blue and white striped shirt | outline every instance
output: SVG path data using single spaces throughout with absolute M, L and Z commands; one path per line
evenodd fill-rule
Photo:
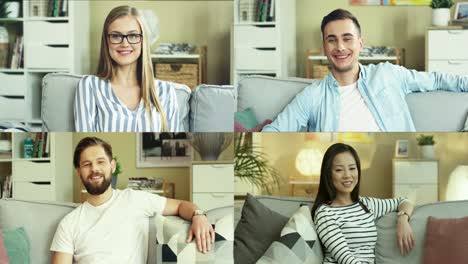
M 363 207 L 357 202 L 347 206 L 332 207 L 327 205 L 320 206 L 315 213 L 314 224 L 315 224 L 317 233 L 324 248 L 324 264 L 334 263 L 345 264 L 354 264 L 375 263 L 375 256 L 374 251 L 377 240 L 377 232 L 375 220 L 388 213 L 397 211 L 399 204 L 406 200 L 405 198 L 381 199 L 366 197 L 359 197 L 360 201 L 365 205 L 370 212 L 366 213 Z
M 103 80 L 96 76 L 88 75 L 82 77 L 75 94 L 74 114 L 75 120 L 75 130 L 78 132 L 160 132 L 162 123 L 160 114 L 152 104 L 151 109 L 151 118 L 148 114 L 144 106 L 143 99 L 133 111 L 120 101 L 112 89 L 110 80 Z M 175 83 L 155 79 L 155 85 L 162 109 L 165 111 L 169 132 L 179 132 L 181 128 L 179 123 L 178 108 L 176 93 L 174 87 Z

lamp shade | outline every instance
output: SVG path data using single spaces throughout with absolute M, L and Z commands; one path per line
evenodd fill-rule
M 451 200 L 468 200 L 468 165 L 461 165 L 456 167 L 456 168 L 451 174 L 448 183 L 446 193 L 446 200 L 450 201 Z
M 313 148 L 305 148 L 300 150 L 296 157 L 295 166 L 298 171 L 305 176 L 309 176 L 320 175 L 321 163 L 323 158 L 323 154 L 320 150 Z

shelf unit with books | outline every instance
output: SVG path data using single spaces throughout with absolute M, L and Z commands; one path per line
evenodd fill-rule
M 265 75 L 277 77 L 283 77 L 296 76 L 296 30 L 295 25 L 296 9 L 296 5 L 295 1 L 287 0 L 234 0 L 234 23 L 232 27 L 231 74 L 231 83 L 237 85 L 238 81 L 245 75 Z M 263 14 L 265 10 L 268 15 Z
M 67 72 L 81 74 L 89 73 L 89 57 L 90 51 L 89 42 L 89 1 L 55 0 L 21 0 L 21 11 L 22 17 L 16 18 L 1 19 L 0 22 L 7 26 L 10 41 L 9 62 L 6 68 L 0 68 L 0 82 L 2 86 L 0 90 L 0 120 L 15 121 L 23 123 L 34 131 L 41 130 L 41 113 L 42 79 L 46 74 L 54 72 Z M 22 36 L 22 44 L 19 48 L 21 52 L 18 67 L 11 67 L 11 59 L 15 55 L 14 46 L 17 36 Z M 51 16 L 54 9 L 57 9 L 55 16 Z
M 36 200 L 68 202 L 73 202 L 73 172 L 72 157 L 73 152 L 72 145 L 72 133 L 49 133 L 39 132 L 37 133 L 11 133 L 11 159 L 5 160 L 0 160 L 0 171 L 5 170 L 6 174 L 11 175 L 9 180 L 11 183 L 10 190 L 12 198 L 26 200 Z M 34 140 L 35 149 L 39 149 L 38 138 L 44 139 L 42 156 L 29 158 L 24 158 L 24 145 L 27 138 Z

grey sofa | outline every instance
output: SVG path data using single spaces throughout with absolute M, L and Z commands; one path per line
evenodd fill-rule
M 296 78 L 288 79 L 282 79 L 263 76 L 249 76 L 242 79 L 239 83 L 237 89 L 237 112 L 250 108 L 254 110 L 258 123 L 262 123 L 266 119 L 274 120 L 279 113 L 292 101 L 295 96 L 307 86 L 318 80 Z M 410 94 L 406 99 L 409 106 L 412 118 L 417 131 L 438 132 L 458 132 L 468 126 L 467 120 L 468 110 L 468 93 L 445 92 L 437 91 L 438 92 L 418 93 Z
M 378 238 L 375 251 L 376 257 L 376 263 L 383 264 L 417 264 L 422 263 L 427 221 L 429 215 L 438 218 L 458 218 L 468 216 L 468 200 L 465 201 L 457 201 L 443 202 L 416 206 L 411 219 L 410 224 L 413 230 L 415 241 L 415 246 L 410 255 L 404 257 L 400 255 L 399 251 L 396 244 L 396 213 L 390 213 L 379 219 L 376 222 L 378 234 Z M 306 204 L 312 206 L 312 199 L 292 197 L 262 196 L 256 196 L 257 200 L 270 209 L 287 217 L 291 217 L 292 215 L 301 205 Z M 241 211 L 237 209 L 235 219 L 240 219 L 239 215 Z
M 0 199 L 0 227 L 3 229 L 11 229 L 20 227 L 24 227 L 29 239 L 30 245 L 30 258 L 34 264 L 46 264 L 51 263 L 51 254 L 49 249 L 56 229 L 61 219 L 75 208 L 79 204 L 28 201 L 9 199 Z M 149 220 L 150 222 L 148 255 L 147 264 L 153 264 L 157 263 L 156 252 L 156 233 L 154 217 Z M 211 223 L 215 222 L 220 218 L 228 214 L 232 214 L 233 207 L 222 207 L 208 211 L 208 218 Z
M 177 99 L 179 107 L 179 117 L 181 121 L 184 132 L 233 132 L 233 119 L 235 95 L 234 88 L 229 86 L 201 85 L 192 92 L 189 88 L 184 86 L 176 89 Z M 82 76 L 78 75 L 62 73 L 52 73 L 45 76 L 42 82 L 42 103 L 41 118 L 43 122 L 43 130 L 54 132 L 70 132 L 74 131 L 73 103 L 75 91 Z

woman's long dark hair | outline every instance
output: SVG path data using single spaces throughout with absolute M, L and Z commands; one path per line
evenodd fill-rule
M 355 160 L 358 172 L 358 182 L 356 186 L 351 193 L 351 198 L 353 202 L 359 202 L 359 190 L 361 174 L 361 166 L 359 157 L 357 153 L 354 148 L 346 144 L 340 143 L 335 143 L 327 149 L 325 153 L 322 161 L 320 179 L 318 191 L 314 204 L 312 208 L 312 216 L 315 220 L 315 213 L 318 208 L 323 204 L 330 204 L 336 197 L 336 189 L 333 183 L 332 176 L 332 167 L 334 158 L 339 154 L 347 152 L 352 154 Z M 367 211 L 365 207 L 364 210 Z

